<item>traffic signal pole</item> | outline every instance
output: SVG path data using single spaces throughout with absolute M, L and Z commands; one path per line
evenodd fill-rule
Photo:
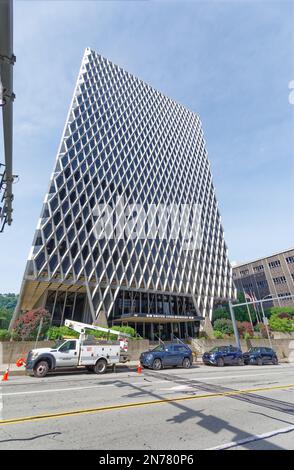
M 237 327 L 234 311 L 231 300 L 230 302 L 229 300 L 229 307 L 232 323 L 235 337 L 236 341 L 236 344 L 239 349 L 241 349 L 241 345 L 239 333 Z

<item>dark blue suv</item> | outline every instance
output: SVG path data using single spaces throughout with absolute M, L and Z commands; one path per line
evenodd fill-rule
M 205 352 L 202 357 L 203 363 L 207 365 L 215 365 L 219 367 L 226 365 L 244 365 L 244 361 L 242 352 L 239 348 L 231 346 L 223 346 L 215 347 L 211 350 L 209 352 Z
M 274 350 L 270 348 L 266 347 L 251 347 L 248 352 L 244 353 L 243 356 L 245 364 L 252 364 L 261 365 L 271 363 L 275 365 L 279 364 L 278 363 L 278 359 L 276 354 Z
M 192 352 L 190 348 L 184 344 L 172 343 L 159 344 L 154 350 L 143 352 L 140 357 L 140 362 L 143 367 L 158 370 L 162 369 L 164 367 L 173 367 L 180 366 L 186 368 L 190 368 L 192 364 Z

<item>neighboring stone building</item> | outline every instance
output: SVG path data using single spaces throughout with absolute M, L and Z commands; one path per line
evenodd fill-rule
M 273 306 L 294 306 L 294 298 L 282 298 L 287 296 L 294 295 L 294 249 L 290 249 L 262 258 L 249 262 L 240 264 L 233 267 L 233 279 L 236 286 L 237 290 L 245 292 L 249 294 L 254 294 L 257 299 L 262 299 L 266 297 L 279 297 L 279 299 L 272 302 L 268 302 L 263 305 L 266 307 Z

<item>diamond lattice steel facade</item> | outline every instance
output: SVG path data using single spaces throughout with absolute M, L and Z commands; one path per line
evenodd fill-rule
M 173 324 L 172 330 L 182 336 L 193 333 L 190 327 L 197 317 L 210 315 L 214 300 L 234 297 L 231 271 L 200 121 L 196 115 L 93 51 L 86 48 L 56 162 L 42 210 L 25 272 L 16 313 L 45 304 L 53 314 L 52 324 L 60 324 L 69 317 L 92 322 L 96 318 L 107 318 L 109 323 L 135 323 L 141 335 L 152 337 L 161 331 L 157 324 Z M 96 238 L 95 231 L 97 224 L 96 206 L 103 202 L 112 207 L 116 198 L 122 198 L 125 205 L 139 203 L 151 218 L 155 207 L 162 204 L 195 204 L 200 207 L 201 239 L 197 248 L 185 249 L 181 239 L 153 237 Z

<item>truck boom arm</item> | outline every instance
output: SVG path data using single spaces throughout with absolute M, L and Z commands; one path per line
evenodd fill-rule
M 112 334 L 123 337 L 130 337 L 130 335 L 126 333 L 123 333 L 119 331 L 93 325 L 83 323 L 67 319 L 66 321 L 65 319 L 65 326 L 72 329 L 77 332 L 80 333 L 85 333 L 86 328 L 87 329 L 104 332 L 110 334 Z

